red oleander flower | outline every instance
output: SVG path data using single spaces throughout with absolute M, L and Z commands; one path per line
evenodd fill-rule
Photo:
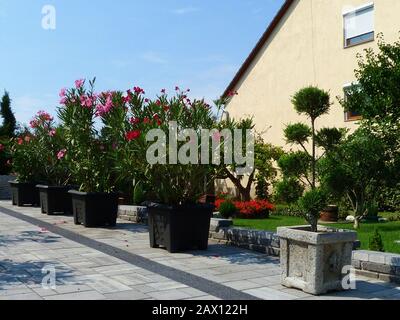
M 136 125 L 140 123 L 142 121 L 138 118 L 131 118 L 130 121 L 131 124 Z
M 141 135 L 141 134 L 140 130 L 133 130 L 135 131 L 130 131 L 126 133 L 126 137 L 127 141 L 130 141 L 138 139 Z
M 143 123 L 146 124 L 151 124 L 151 122 L 150 118 L 146 117 L 143 119 Z
M 0 152 L 4 150 L 5 148 L 3 144 L 0 144 Z

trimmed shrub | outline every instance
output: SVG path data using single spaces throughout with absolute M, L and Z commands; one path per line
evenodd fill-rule
M 232 218 L 237 212 L 237 209 L 234 203 L 233 202 L 228 200 L 229 201 L 223 201 L 219 206 L 219 212 L 222 217 L 226 219 Z
M 381 252 L 385 252 L 383 241 L 378 229 L 375 229 L 375 230 L 374 234 L 370 237 L 369 244 L 369 250 L 374 251 Z

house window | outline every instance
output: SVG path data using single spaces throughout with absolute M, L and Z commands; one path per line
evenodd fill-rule
M 345 112 L 345 122 L 350 122 L 357 121 L 362 119 L 362 117 L 359 111 L 355 110 L 353 110 Z M 347 100 L 349 95 L 350 89 L 354 90 L 355 89 L 359 88 L 359 85 L 357 84 L 352 84 L 348 85 L 345 85 L 344 88 L 344 99 Z
M 344 18 L 344 43 L 345 47 L 349 47 L 368 42 L 373 41 L 375 37 L 374 26 L 374 4 L 369 4 L 349 12 L 346 12 L 343 14 Z

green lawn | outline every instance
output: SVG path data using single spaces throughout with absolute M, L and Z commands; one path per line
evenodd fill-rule
M 380 232 L 384 242 L 386 252 L 396 253 L 400 253 L 400 244 L 395 244 L 395 240 L 400 240 L 400 221 L 396 222 L 374 223 L 362 223 L 360 228 L 358 231 L 358 237 L 362 244 L 362 249 L 368 250 L 369 242 L 369 237 L 377 227 Z M 234 225 L 238 227 L 243 227 L 261 230 L 271 231 L 276 232 L 277 227 L 301 225 L 307 224 L 304 219 L 295 217 L 277 216 L 272 215 L 269 219 L 257 220 L 234 219 Z M 339 223 L 337 224 L 329 224 L 330 227 L 333 227 L 353 230 L 353 225 L 350 223 Z

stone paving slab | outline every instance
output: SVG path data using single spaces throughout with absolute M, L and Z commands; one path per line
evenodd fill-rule
M 210 242 L 209 251 L 193 251 L 180 254 L 171 254 L 161 249 L 153 249 L 149 247 L 149 235 L 146 227 L 120 220 L 116 228 L 108 229 L 88 229 L 74 225 L 72 217 L 43 216 L 38 209 L 25 207 L 21 208 L 14 207 L 8 202 L 0 201 L 0 296 L 24 296 L 33 298 L 37 295 L 43 299 L 68 299 L 75 294 L 77 299 L 87 299 L 90 294 L 99 299 L 198 299 L 213 300 L 218 299 L 219 290 L 225 288 L 233 292 L 241 292 L 248 297 L 270 300 L 286 300 L 309 299 L 316 300 L 355 299 L 400 299 L 399 288 L 393 285 L 360 277 L 358 277 L 357 290 L 330 294 L 322 297 L 314 297 L 297 290 L 285 288 L 280 285 L 280 268 L 278 259 L 242 249 Z M 8 267 L 2 283 L 3 263 L 6 259 L 15 259 L 19 261 L 11 270 L 18 270 L 23 280 L 26 271 L 32 270 L 19 264 L 34 264 L 38 268 L 45 262 L 52 262 L 64 267 L 65 277 L 63 275 L 64 294 L 60 291 L 44 293 L 39 288 L 31 289 L 27 283 L 19 281 L 9 284 L 13 274 Z M 134 257 L 141 257 L 153 265 L 148 267 L 144 265 L 138 266 L 135 259 L 130 263 L 108 254 L 42 229 L 42 223 L 75 233 L 107 246 L 111 246 Z M 178 273 L 193 275 L 192 283 L 209 281 L 208 284 L 219 284 L 214 289 L 200 290 L 186 284 L 187 276 L 177 281 L 159 274 L 171 274 Z M 2 213 L 2 207 L 41 221 L 36 227 L 29 223 Z M 80 288 L 84 289 L 73 292 L 66 292 L 70 288 Z M 1 290 L 3 284 L 6 289 Z
M 195 298 L 208 295 L 202 291 L 191 292 L 192 289 L 182 284 L 130 264 L 46 231 L 41 228 L 2 214 L 0 208 L 0 300 L 122 300 L 158 299 L 155 294 L 151 295 L 136 289 L 137 284 L 149 286 L 148 292 L 154 292 L 174 289 L 187 290 L 182 292 L 182 298 Z M 55 289 L 44 289 L 41 284 L 43 278 L 42 267 L 46 265 L 55 266 L 57 281 Z M 111 276 L 125 274 L 137 280 L 129 282 L 125 279 Z M 80 272 L 87 269 L 87 273 Z M 144 276 L 136 272 L 142 272 Z M 63 255 L 68 252 L 67 256 Z

